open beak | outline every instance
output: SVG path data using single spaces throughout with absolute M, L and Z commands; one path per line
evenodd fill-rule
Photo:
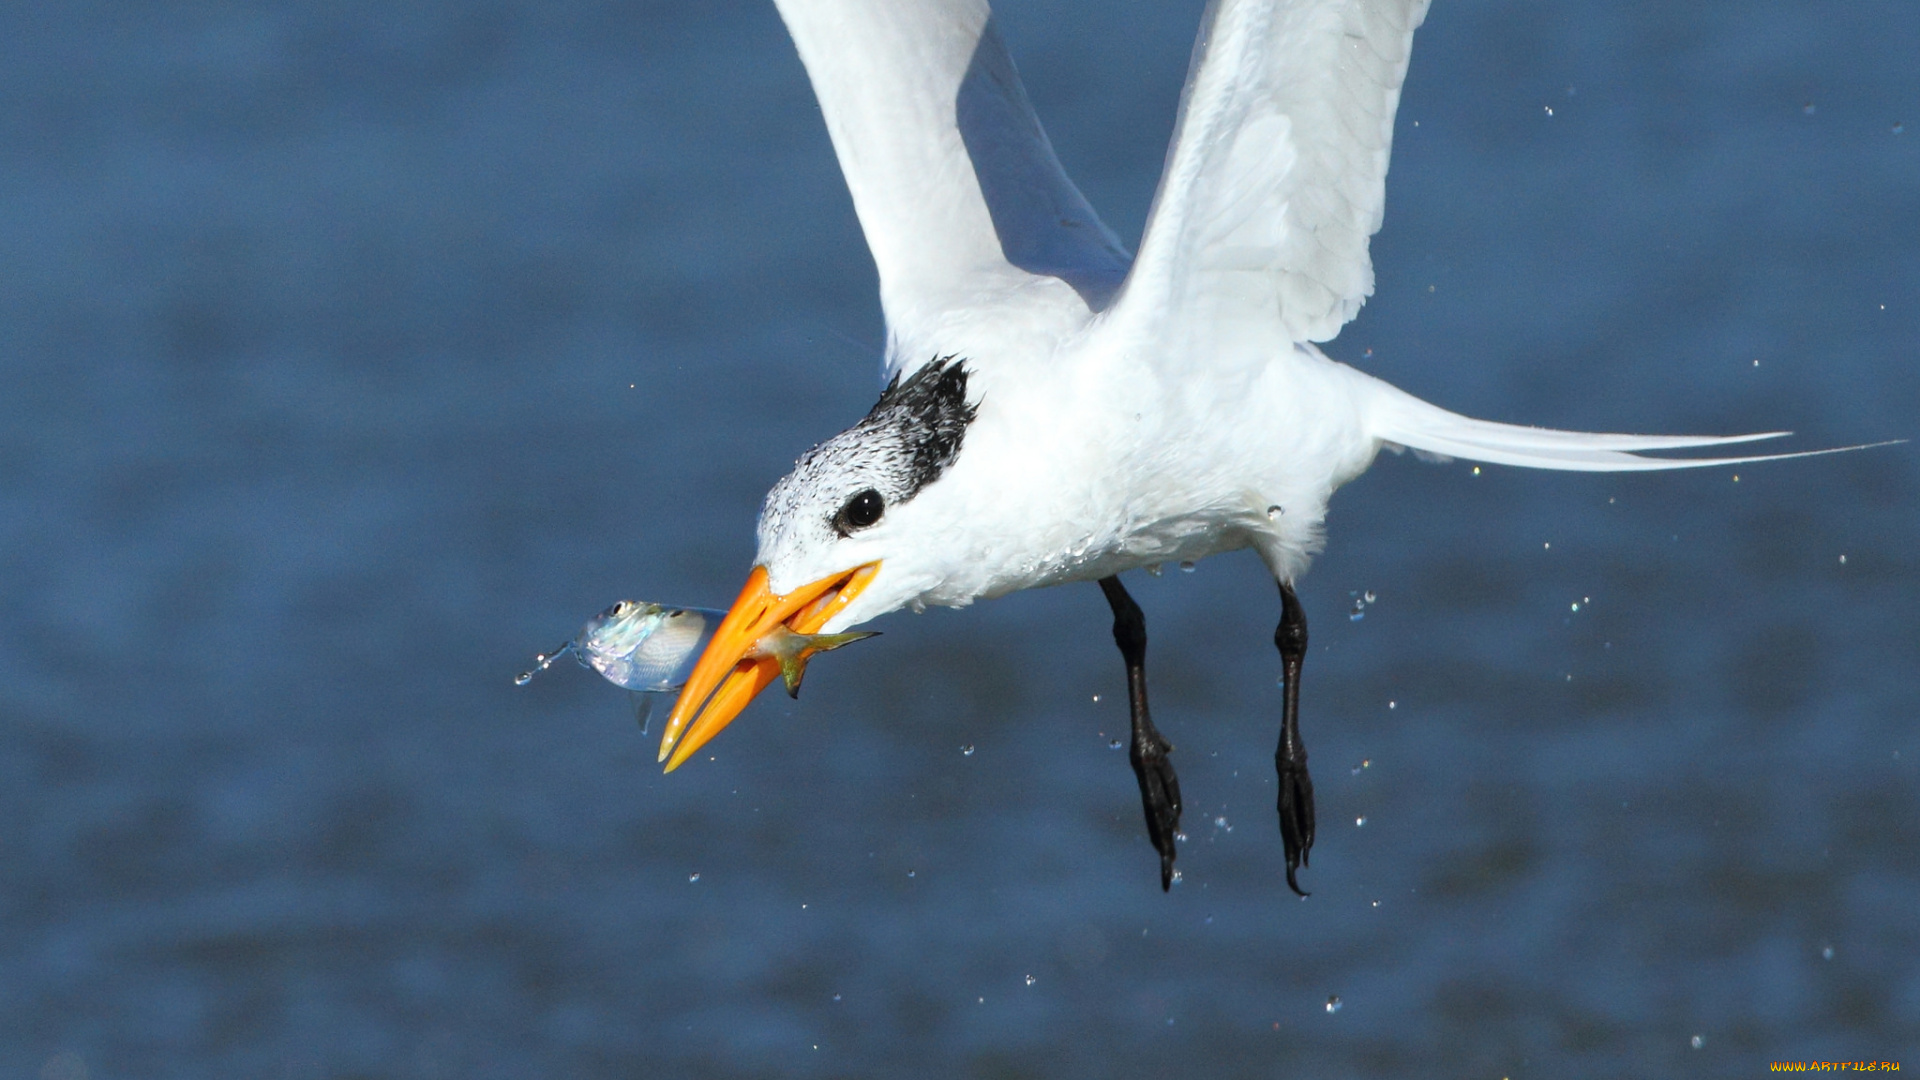
M 781 626 L 797 634 L 815 634 L 870 583 L 881 565 L 878 561 L 817 580 L 781 597 L 770 593 L 766 568 L 756 565 L 735 603 L 715 633 L 681 691 L 664 729 L 659 757 L 668 773 L 674 770 L 728 724 L 759 693 L 782 674 L 782 661 L 755 648 L 761 640 Z

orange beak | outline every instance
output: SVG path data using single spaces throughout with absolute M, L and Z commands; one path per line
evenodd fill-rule
M 731 722 L 755 696 L 781 675 L 781 661 L 770 656 L 756 654 L 755 644 L 782 625 L 798 634 L 815 634 L 869 584 L 882 564 L 875 562 L 820 579 L 781 597 L 770 593 L 766 568 L 756 565 L 736 602 L 721 623 L 681 691 L 664 729 L 659 757 L 668 773 L 674 770 Z

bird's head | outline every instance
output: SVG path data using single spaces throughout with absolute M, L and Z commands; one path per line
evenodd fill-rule
M 860 423 L 808 451 L 768 494 L 759 520 L 757 561 L 744 588 L 684 685 L 663 733 L 660 755 L 670 772 L 727 725 L 749 701 L 781 674 L 782 663 L 763 643 L 770 635 L 822 633 L 831 623 L 836 631 L 904 606 L 929 587 L 929 554 L 943 550 L 938 538 L 947 525 L 937 499 L 919 498 L 957 458 L 976 407 L 967 400 L 967 368 L 950 357 L 931 361 L 903 380 L 897 377 Z M 808 648 L 797 659 L 801 665 L 816 648 Z

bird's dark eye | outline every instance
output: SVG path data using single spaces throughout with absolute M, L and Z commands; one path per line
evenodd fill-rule
M 868 528 L 879 521 L 885 510 L 884 500 L 877 490 L 870 488 L 854 494 L 834 517 L 834 528 L 844 537 L 853 531 Z

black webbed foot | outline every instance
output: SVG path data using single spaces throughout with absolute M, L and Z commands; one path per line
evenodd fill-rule
M 1307 755 L 1298 728 L 1299 680 L 1308 642 L 1307 627 L 1303 609 L 1289 583 L 1279 582 L 1283 608 L 1281 620 L 1275 632 L 1275 644 L 1282 658 L 1284 685 L 1283 718 L 1275 760 L 1278 785 L 1277 808 L 1287 864 L 1286 876 L 1289 887 L 1300 896 L 1308 895 L 1297 883 L 1296 870 L 1306 865 L 1316 832 L 1312 784 L 1307 766 Z
M 1146 638 L 1143 613 L 1114 576 L 1099 580 L 1114 614 L 1113 635 L 1127 666 L 1131 729 L 1129 758 L 1139 785 L 1149 837 L 1160 858 L 1163 891 L 1169 890 L 1173 882 L 1181 805 L 1179 786 L 1169 755 L 1174 747 L 1155 730 L 1148 711 L 1144 666 Z
M 1168 754 L 1174 749 L 1149 723 L 1142 729 L 1137 726 L 1130 746 L 1129 759 L 1138 781 L 1150 840 L 1160 857 L 1163 892 L 1169 890 L 1173 880 L 1179 822 L 1182 806 L 1178 780 Z
M 1296 759 L 1290 759 L 1283 753 L 1276 752 L 1275 761 L 1279 789 L 1277 807 L 1287 866 L 1286 873 L 1287 884 L 1297 895 L 1308 895 L 1297 883 L 1296 870 L 1306 865 L 1315 835 L 1315 815 L 1312 782 L 1307 768 L 1305 749 L 1300 748 Z

